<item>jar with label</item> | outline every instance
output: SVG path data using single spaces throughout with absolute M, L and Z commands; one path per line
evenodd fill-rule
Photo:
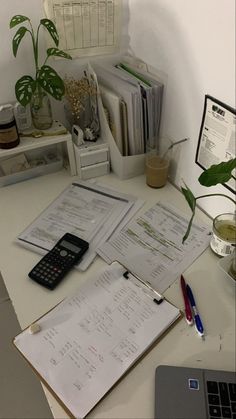
M 220 256 L 226 256 L 230 254 L 234 251 L 236 244 L 236 213 L 226 213 L 218 216 L 214 219 L 213 224 L 213 233 L 210 245 L 213 251 Z
M 13 110 L 13 106 L 11 104 L 7 104 L 5 105 L 1 105 L 0 108 L 0 148 L 5 149 L 9 149 L 15 147 L 19 144 L 20 141 L 18 132 L 15 119 Z

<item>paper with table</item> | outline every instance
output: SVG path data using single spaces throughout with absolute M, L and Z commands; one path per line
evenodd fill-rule
M 179 310 L 164 299 L 159 305 L 154 300 L 156 296 L 121 265 L 115 262 L 82 285 L 74 295 L 68 297 L 48 313 L 41 318 L 37 322 L 41 329 L 39 333 L 31 335 L 28 328 L 15 338 L 14 343 L 19 350 L 37 372 L 42 380 L 60 400 L 74 417 L 82 418 L 86 415 L 137 360 L 170 326 L 180 315 Z
M 184 216 L 177 210 L 170 205 L 159 202 L 145 212 L 144 214 L 137 216 L 129 222 L 116 234 L 98 248 L 98 253 L 108 263 L 117 260 L 159 292 L 162 293 L 174 282 L 181 273 L 185 271 L 202 252 L 208 247 L 210 239 L 210 229 L 202 223 L 194 223 L 188 240 L 182 245 L 182 239 L 188 226 L 188 218 Z
M 122 23 L 122 17 L 125 10 L 123 10 L 126 2 L 118 0 L 108 0 L 110 1 L 98 0 L 75 1 L 67 0 L 44 0 L 44 8 L 46 16 L 54 22 L 59 35 L 59 48 L 67 52 L 73 57 L 88 56 L 102 54 L 113 54 L 118 52 L 128 29 L 124 21 Z M 50 41 L 48 41 L 50 46 L 52 46 Z
M 52 248 L 62 235 L 68 232 L 72 233 L 89 242 L 89 249 L 78 266 L 78 270 L 85 270 L 95 258 L 97 247 L 111 236 L 114 231 L 124 219 L 129 220 L 139 208 L 143 205 L 143 201 L 133 196 L 121 193 L 110 189 L 101 184 L 97 185 L 91 182 L 79 181 L 71 184 L 24 230 L 17 238 L 18 243 L 39 253 L 44 254 Z

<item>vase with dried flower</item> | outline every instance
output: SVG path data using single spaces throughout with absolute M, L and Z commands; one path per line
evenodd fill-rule
M 97 108 L 97 92 L 96 83 L 91 83 L 85 71 L 84 74 L 80 79 L 76 79 L 68 76 L 64 78 L 67 118 L 72 126 L 74 124 L 79 126 L 82 130 L 84 134 L 85 139 L 94 140 L 96 139 L 99 133 L 99 122 L 96 123 L 97 118 L 94 114 L 93 110 Z

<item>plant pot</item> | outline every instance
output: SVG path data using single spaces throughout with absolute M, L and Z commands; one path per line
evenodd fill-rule
M 34 127 L 38 129 L 43 130 L 47 129 L 51 127 L 53 122 L 51 106 L 49 97 L 46 92 L 45 92 L 41 90 L 36 90 L 32 96 L 30 104 L 31 110 L 32 120 Z

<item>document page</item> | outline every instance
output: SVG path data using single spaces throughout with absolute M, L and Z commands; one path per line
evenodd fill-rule
M 192 228 L 190 236 L 186 242 L 182 245 L 182 239 L 186 231 L 189 220 L 173 208 L 164 204 L 158 203 L 140 216 L 126 224 L 121 231 L 99 247 L 98 252 L 108 263 L 117 260 L 159 292 L 163 293 L 187 267 L 191 265 L 196 258 L 204 251 L 209 244 L 209 228 L 201 224 L 194 224 Z
M 42 253 L 47 253 L 65 233 L 69 232 L 89 242 L 89 249 L 79 265 L 80 270 L 86 269 L 96 256 L 96 250 L 99 244 L 109 238 L 115 229 L 124 218 L 136 201 L 136 198 L 100 186 L 96 186 L 83 181 L 72 184 L 63 191 L 41 215 L 22 232 L 18 238 L 18 243 L 31 248 L 37 252 Z
M 28 328 L 15 338 L 14 342 L 17 347 L 67 407 L 75 417 L 83 418 L 130 367 L 167 328 L 179 317 L 179 310 L 165 300 L 159 306 L 153 301 L 154 295 L 148 294 L 140 283 L 130 274 L 127 278 L 122 275 L 126 271 L 119 263 L 114 263 L 99 273 L 81 286 L 77 293 L 67 298 L 50 312 L 37 321 L 41 329 L 39 333 L 31 335 Z
M 197 151 L 196 161 L 203 169 L 207 169 L 212 165 L 235 158 L 236 155 L 235 150 L 236 126 L 236 110 L 231 108 L 215 99 L 207 95 L 206 96 L 202 122 Z M 235 192 L 235 179 L 230 179 L 226 184 L 231 191 Z M 236 170 L 234 170 L 232 175 L 236 176 Z
M 75 0 L 71 1 L 57 0 L 44 0 L 44 7 L 47 17 L 55 23 L 59 36 L 59 48 L 67 52 L 74 57 L 88 56 L 101 54 L 114 53 L 118 51 L 120 40 L 120 35 L 122 0 Z

